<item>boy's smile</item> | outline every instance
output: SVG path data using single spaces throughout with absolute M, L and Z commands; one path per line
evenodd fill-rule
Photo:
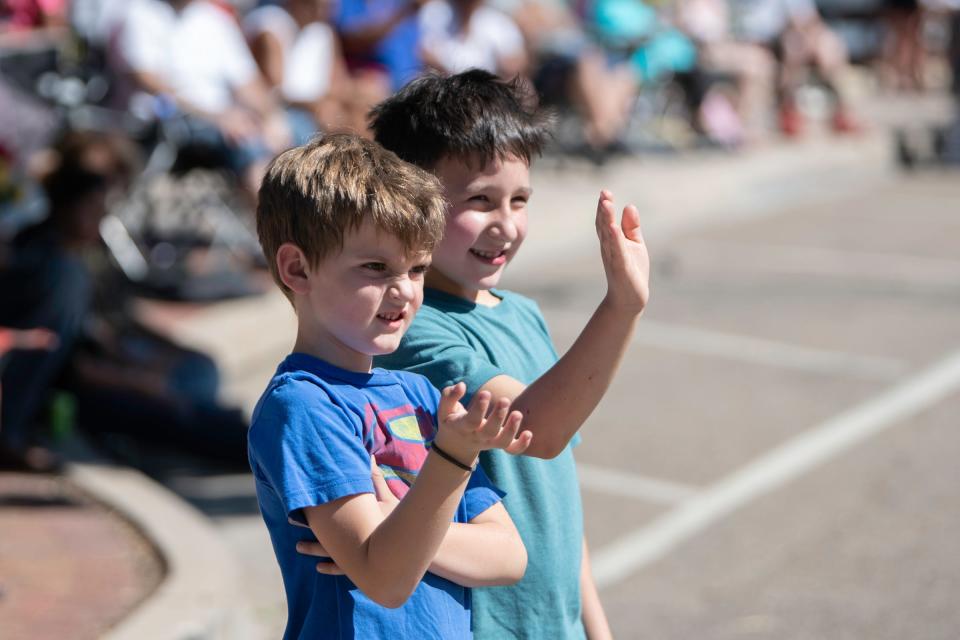
M 444 187 L 449 206 L 443 239 L 433 254 L 434 268 L 429 277 L 429 285 L 449 293 L 480 303 L 492 302 L 487 290 L 497 285 L 505 267 L 518 250 L 526 234 L 527 216 L 526 206 L 531 195 L 529 167 L 523 159 L 508 155 L 506 159 L 495 159 L 481 168 L 479 161 L 448 157 L 440 160 L 433 169 Z
M 378 230 L 371 222 L 364 222 L 359 229 L 345 233 L 342 251 L 329 255 L 314 266 L 303 269 L 303 277 L 287 285 L 296 293 L 299 323 L 299 332 L 295 350 L 311 354 L 339 367 L 356 371 L 369 371 L 373 356 L 390 353 L 397 348 L 423 299 L 423 278 L 429 263 L 429 255 L 423 252 L 408 256 L 401 241 L 389 233 Z

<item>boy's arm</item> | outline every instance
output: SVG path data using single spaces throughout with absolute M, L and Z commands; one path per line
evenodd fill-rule
M 513 398 L 513 408 L 524 415 L 524 427 L 536 435 L 526 454 L 550 459 L 560 453 L 593 411 L 606 391 L 616 372 L 632 337 L 637 321 L 649 298 L 649 259 L 640 228 L 638 211 L 631 205 L 624 209 L 621 223 L 617 225 L 611 193 L 602 191 L 598 205 L 596 222 L 607 283 L 607 294 L 569 351 L 546 373 L 528 386 L 509 376 L 500 375 L 490 379 L 479 388 L 497 397 Z
M 502 503 L 495 503 L 466 523 L 452 523 L 429 566 L 429 571 L 464 587 L 500 586 L 515 583 L 524 575 L 527 561 L 526 550 L 514 525 Z M 374 464 L 372 468 L 372 479 L 379 508 L 386 515 L 391 513 L 400 502 L 388 487 L 380 469 Z M 297 551 L 302 554 L 326 557 L 330 555 L 320 543 L 303 541 L 297 543 Z M 344 571 L 334 563 L 321 562 L 317 564 L 317 571 L 330 575 L 341 575 Z
M 335 562 L 368 597 L 386 607 L 400 607 L 415 589 L 435 556 L 449 528 L 470 473 L 431 452 L 406 497 L 384 517 L 373 494 L 352 495 L 318 506 L 304 509 L 307 521 L 317 538 Z M 490 407 L 490 395 L 478 393 L 467 412 L 457 402 L 464 394 L 463 384 L 444 390 L 437 416 L 443 416 L 435 442 L 438 447 L 465 464 L 474 464 L 480 451 L 489 448 L 521 450 L 529 443 L 530 434 L 514 439 L 522 418 L 515 412 L 509 414 L 509 403 L 498 401 L 489 418 L 485 418 Z M 398 540 L 403 542 L 403 553 L 397 553 Z
M 527 553 L 519 534 L 502 503 L 497 503 L 465 524 L 461 523 L 452 524 L 429 567 L 429 571 L 462 586 L 471 588 L 509 585 L 517 582 L 523 577 L 527 562 Z
M 523 577 L 527 562 L 526 550 L 512 521 L 501 503 L 497 503 L 467 523 L 452 523 L 427 570 L 456 584 L 469 588 L 499 586 L 514 584 Z M 300 541 L 297 545 L 297 552 L 306 555 L 329 557 L 329 553 L 319 542 Z M 341 575 L 345 572 L 335 563 L 319 562 L 316 567 L 318 572 L 330 575 Z
M 586 538 L 583 538 L 580 582 L 582 613 L 582 622 L 588 640 L 612 640 L 612 633 L 607 620 L 592 573 Z

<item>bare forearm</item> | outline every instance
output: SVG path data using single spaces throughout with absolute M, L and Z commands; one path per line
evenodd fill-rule
M 184 100 L 179 96 L 174 93 L 173 89 L 161 80 L 160 77 L 153 73 L 144 71 L 133 71 L 130 75 L 134 83 L 145 92 L 155 95 L 155 96 L 164 95 L 175 101 L 177 108 L 184 112 L 205 118 L 212 119 L 216 116 Z
M 610 385 L 633 335 L 638 316 L 618 311 L 604 301 L 597 309 L 572 347 L 550 370 L 529 386 L 515 399 L 512 408 L 523 413 L 525 427 L 535 435 L 527 454 L 547 458 L 558 455 L 593 411 Z
M 385 599 L 401 598 L 400 604 L 414 590 L 435 557 L 450 527 L 469 475 L 434 455 L 429 455 L 416 481 L 405 497 L 371 534 L 365 545 L 365 565 L 356 579 L 346 567 L 348 575 L 366 592 L 386 584 L 395 586 Z M 398 554 L 397 541 L 403 541 L 403 552 Z
M 491 523 L 452 524 L 429 568 L 430 572 L 462 586 L 470 588 L 513 584 L 522 578 L 526 565 L 527 557 L 525 548 L 513 528 Z
M 580 579 L 582 614 L 582 621 L 588 640 L 612 640 L 612 634 L 599 595 L 593 576 L 586 539 L 584 538 L 582 548 L 581 574 Z

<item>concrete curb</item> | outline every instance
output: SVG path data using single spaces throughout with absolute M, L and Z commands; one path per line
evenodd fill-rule
M 64 477 L 95 498 L 116 511 L 141 531 L 158 550 L 166 566 L 166 575 L 162 583 L 129 615 L 103 637 L 108 640 L 181 640 L 249 637 L 248 626 L 242 612 L 237 610 L 239 577 L 236 560 L 203 514 L 145 475 L 133 469 L 96 463 L 72 463 L 68 467 Z

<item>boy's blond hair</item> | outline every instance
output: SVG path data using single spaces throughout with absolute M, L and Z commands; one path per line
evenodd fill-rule
M 273 278 L 288 297 L 292 294 L 279 278 L 275 256 L 281 245 L 288 242 L 295 244 L 303 251 L 310 265 L 314 266 L 330 254 L 341 250 L 345 233 L 356 229 L 368 218 L 378 229 L 396 236 L 408 252 L 431 252 L 441 239 L 445 221 L 445 205 L 440 184 L 432 174 L 404 161 L 375 142 L 350 134 L 332 134 L 314 139 L 305 145 L 291 149 L 279 155 L 270 163 L 260 189 L 256 218 L 258 235 Z

